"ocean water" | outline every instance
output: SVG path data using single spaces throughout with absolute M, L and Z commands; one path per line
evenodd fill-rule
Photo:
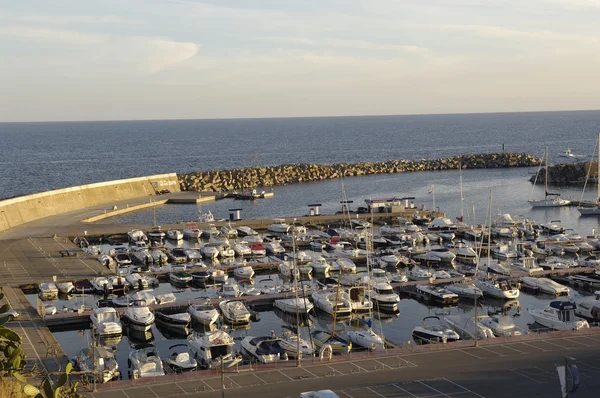
M 96 182 L 161 173 L 245 167 L 291 163 L 325 163 L 432 158 L 440 158 L 463 154 L 500 152 L 504 143 L 506 151 L 526 152 L 542 156 L 545 146 L 550 148 L 551 162 L 559 162 L 557 155 L 570 147 L 576 153 L 590 158 L 600 123 L 600 111 L 546 112 L 444 115 L 352 117 L 204 120 L 24 123 L 0 123 L 0 162 L 3 172 L 0 176 L 0 198 Z

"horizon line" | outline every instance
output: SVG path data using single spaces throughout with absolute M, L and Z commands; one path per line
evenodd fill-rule
M 169 121 L 208 121 L 231 120 L 259 120 L 282 119 L 305 119 L 348 118 L 371 117 L 398 117 L 421 116 L 442 116 L 465 115 L 481 115 L 504 114 L 546 113 L 585 112 L 589 112 L 600 111 L 600 109 L 564 109 L 560 110 L 538 110 L 516 111 L 499 111 L 477 112 L 419 113 L 395 114 L 373 114 L 351 115 L 332 115 L 310 116 L 278 116 L 256 117 L 223 117 L 191 118 L 137 119 L 111 119 L 67 120 L 44 120 L 22 121 L 0 121 L 0 124 L 22 124 L 53 123 L 90 123 L 99 122 L 103 123 L 118 122 L 136 122 Z

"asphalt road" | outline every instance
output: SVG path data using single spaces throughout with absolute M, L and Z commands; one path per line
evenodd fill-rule
M 522 397 L 561 397 L 556 364 L 563 364 L 567 355 L 573 358 L 581 373 L 581 385 L 576 396 L 580 398 L 600 396 L 600 335 L 568 337 L 548 340 L 512 343 L 481 348 L 469 348 L 405 355 L 401 357 L 404 363 L 397 367 L 391 358 L 388 362 L 370 359 L 333 365 L 320 364 L 296 368 L 252 372 L 243 374 L 227 374 L 225 378 L 225 397 L 296 397 L 303 391 L 323 389 L 333 389 L 341 398 L 374 398 L 389 397 L 400 398 L 451 397 L 467 398 Z M 174 396 L 201 397 L 221 397 L 220 377 L 210 377 L 149 386 L 136 386 L 89 394 L 94 398 L 150 398 Z

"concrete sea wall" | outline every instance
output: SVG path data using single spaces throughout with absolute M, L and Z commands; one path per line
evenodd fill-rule
M 572 163 L 560 164 L 549 167 L 548 172 L 548 184 L 558 186 L 565 185 L 578 185 L 584 183 L 589 172 L 590 177 L 596 178 L 598 174 L 597 162 L 580 162 L 576 163 Z M 537 183 L 544 184 L 546 176 L 545 173 L 545 169 L 541 168 L 537 177 Z M 535 173 L 530 179 L 531 182 L 535 182 L 536 176 Z
M 176 173 L 150 176 L 97 183 L 55 190 L 8 199 L 0 202 L 0 231 L 8 229 L 31 221 L 58 214 L 102 204 L 112 202 L 147 196 L 155 195 L 162 190 L 179 191 L 179 182 Z
M 402 160 L 393 160 L 382 162 L 364 162 L 350 164 L 346 163 L 326 165 L 320 164 L 291 164 L 275 166 L 226 170 L 202 171 L 178 175 L 182 191 L 223 192 L 255 187 L 267 187 L 272 186 L 332 179 L 343 177 L 377 174 L 458 169 L 460 163 L 464 169 L 480 168 L 532 167 L 540 164 L 540 159 L 530 154 L 518 153 L 498 153 L 494 154 L 463 155 L 445 159 L 421 160 L 416 161 Z

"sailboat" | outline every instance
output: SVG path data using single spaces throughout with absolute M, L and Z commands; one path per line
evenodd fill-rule
M 597 193 L 598 201 L 592 203 L 584 206 L 580 200 L 580 205 L 577 208 L 581 215 L 585 216 L 586 215 L 600 215 L 600 132 L 598 135 L 598 159 L 597 166 L 599 172 L 597 178 Z
M 548 147 L 546 147 L 545 154 L 545 195 L 544 199 L 533 199 L 528 201 L 533 208 L 540 207 L 557 207 L 569 205 L 571 201 L 564 199 L 560 198 L 560 194 L 556 193 L 552 193 L 548 192 L 548 171 L 549 167 L 548 156 Z

